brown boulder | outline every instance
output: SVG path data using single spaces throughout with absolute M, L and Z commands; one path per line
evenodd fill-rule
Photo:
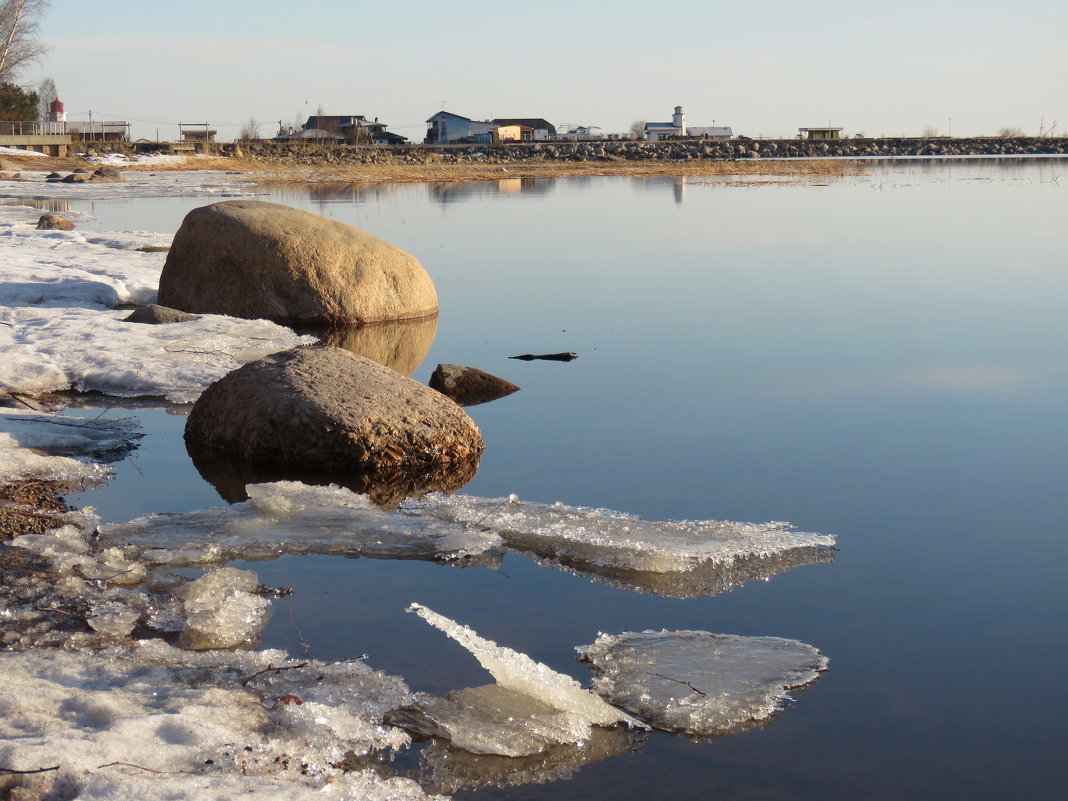
M 47 213 L 40 216 L 36 229 L 41 230 L 75 230 L 75 224 L 66 218 L 57 214 Z
M 430 387 L 452 399 L 460 405 L 469 406 L 488 402 L 511 394 L 521 389 L 517 385 L 476 368 L 452 364 L 438 364 L 429 381 Z
M 287 324 L 348 325 L 417 318 L 437 313 L 437 295 L 429 275 L 412 255 L 359 229 L 305 211 L 261 201 L 239 200 L 218 203 L 189 212 L 175 236 L 160 279 L 158 303 L 193 313 L 214 313 L 253 319 L 264 318 Z
M 478 459 L 483 448 L 482 434 L 472 419 L 450 401 L 425 386 L 361 356 L 339 348 L 307 346 L 276 353 L 243 366 L 211 385 L 196 402 L 187 420 L 185 435 L 190 447 L 203 447 L 259 465 L 326 472 L 381 474 L 447 472 Z

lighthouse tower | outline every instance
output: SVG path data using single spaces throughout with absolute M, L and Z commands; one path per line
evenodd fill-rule
M 57 98 L 50 103 L 49 105 L 48 122 L 65 122 L 66 120 L 65 111 L 63 103 Z
M 678 135 L 682 136 L 686 136 L 685 114 L 682 106 L 675 106 L 672 118 L 673 125 L 677 130 Z

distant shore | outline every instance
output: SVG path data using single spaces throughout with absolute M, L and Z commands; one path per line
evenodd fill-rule
M 793 140 L 675 140 L 652 142 L 622 140 L 525 142 L 500 145 L 407 146 L 374 147 L 310 141 L 292 142 L 255 141 L 202 145 L 203 152 L 167 163 L 125 164 L 120 169 L 163 170 L 218 170 L 242 173 L 262 182 L 441 182 L 560 177 L 579 175 L 673 176 L 778 176 L 786 179 L 863 173 L 865 161 L 873 158 L 1068 155 L 1068 138 L 980 138 Z M 86 164 L 82 158 L 37 158 L 3 155 L 4 170 L 72 169 Z M 115 152 L 131 156 L 168 153 L 168 143 L 119 143 L 87 143 L 85 154 L 92 156 Z

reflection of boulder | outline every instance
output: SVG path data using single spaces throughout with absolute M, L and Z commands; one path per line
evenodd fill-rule
M 465 789 L 474 790 L 491 787 L 512 787 L 572 779 L 574 773 L 588 764 L 625 753 L 638 751 L 648 737 L 647 733 L 619 728 L 607 729 L 595 727 L 590 736 L 581 746 L 557 745 L 541 754 L 521 758 L 469 753 L 432 744 L 422 752 L 420 763 L 420 782 L 430 793 L 453 794 Z
M 344 349 L 365 357 L 405 375 L 409 375 L 417 369 L 428 352 L 436 335 L 437 314 L 413 320 L 402 320 L 320 330 L 302 329 L 301 333 L 309 333 L 319 337 L 323 344 Z
M 242 366 L 210 386 L 197 401 L 188 417 L 185 432 L 187 442 L 268 471 L 284 470 L 291 479 L 301 472 L 330 476 L 332 481 L 358 474 L 392 487 L 422 486 L 429 477 L 461 475 L 465 482 L 473 473 L 483 447 L 481 433 L 475 423 L 458 406 L 435 391 L 374 362 L 343 349 L 317 346 L 279 352 Z
M 158 303 L 194 313 L 215 313 L 251 319 L 264 318 L 283 323 L 342 325 L 417 318 L 437 313 L 437 295 L 429 275 L 412 255 L 357 228 L 297 209 L 260 201 L 227 201 L 193 210 L 187 215 L 174 238 L 160 279 Z
M 518 391 L 519 387 L 510 382 L 473 367 L 451 364 L 439 364 L 430 378 L 429 386 L 463 406 L 477 405 L 504 397 Z
M 325 486 L 335 484 L 369 496 L 374 503 L 385 509 L 394 509 L 407 497 L 419 497 L 430 492 L 438 491 L 449 493 L 457 491 L 469 482 L 477 472 L 479 459 L 477 455 L 442 469 L 412 472 L 400 470 L 388 473 L 381 471 L 374 473 L 354 470 L 310 471 L 284 464 L 271 465 L 255 465 L 239 458 L 230 457 L 186 439 L 186 446 L 193 463 L 204 479 L 210 483 L 224 500 L 230 503 L 238 503 L 248 499 L 245 485 L 283 481 L 300 481 L 306 484 Z

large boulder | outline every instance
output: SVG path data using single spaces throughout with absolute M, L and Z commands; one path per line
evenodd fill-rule
M 304 211 L 263 201 L 235 200 L 191 210 L 175 236 L 160 279 L 158 303 L 188 312 L 221 314 L 252 319 L 264 318 L 287 324 L 347 325 L 424 317 L 438 312 L 437 295 L 429 275 L 412 255 L 357 228 Z
M 47 213 L 40 216 L 36 229 L 41 230 L 75 230 L 75 224 L 68 219 L 58 214 L 52 213 Z
M 265 467 L 344 475 L 359 473 L 384 476 L 392 480 L 401 474 L 472 473 L 483 448 L 482 435 L 473 420 L 451 401 L 435 391 L 370 360 L 338 347 L 306 346 L 276 353 L 241 367 L 210 386 L 197 401 L 188 418 L 184 435 L 191 448 L 208 448 L 215 453 Z

